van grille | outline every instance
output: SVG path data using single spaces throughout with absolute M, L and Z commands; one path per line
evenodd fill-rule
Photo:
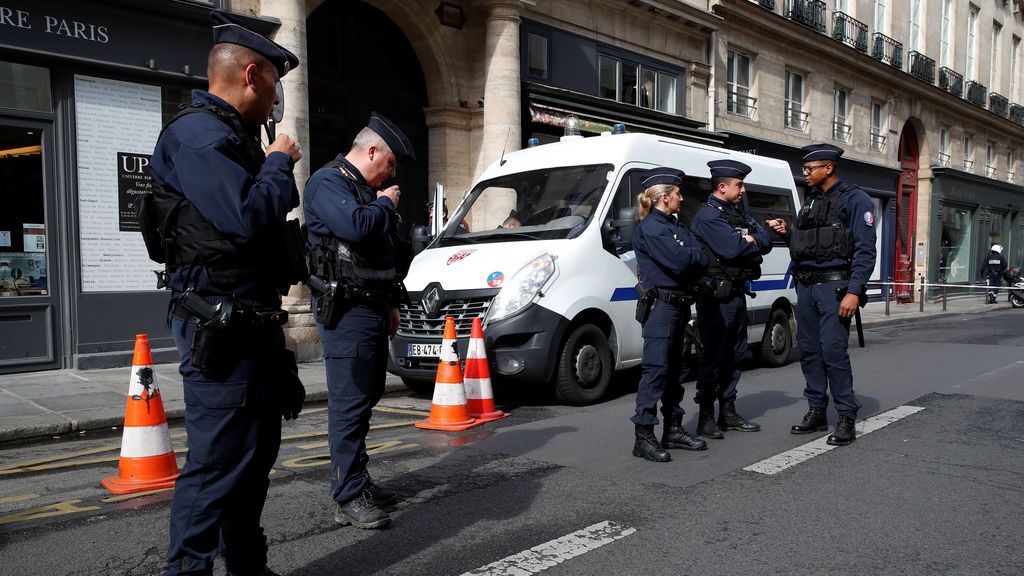
M 399 308 L 400 320 L 398 333 L 404 336 L 411 336 L 440 338 L 443 333 L 445 316 L 454 316 L 457 338 L 469 338 L 471 331 L 473 318 L 480 317 L 482 321 L 494 296 L 488 295 L 474 298 L 457 299 L 444 303 L 437 318 L 428 318 L 419 299 L 413 299 L 411 305 L 403 303 Z

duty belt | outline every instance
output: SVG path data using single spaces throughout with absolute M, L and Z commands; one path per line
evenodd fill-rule
M 794 269 L 792 274 L 795 279 L 804 284 L 814 284 L 824 282 L 846 280 L 850 278 L 850 271 L 843 269 L 833 269 L 819 270 L 806 268 L 804 269 Z
M 661 300 L 670 304 L 677 305 L 688 305 L 694 302 L 695 298 L 691 293 L 683 291 L 664 288 L 656 288 L 657 295 L 657 299 Z
M 288 312 L 280 308 L 251 306 L 235 299 L 234 305 L 229 317 L 225 318 L 227 327 L 253 327 L 278 326 L 286 324 L 288 319 Z M 196 319 L 201 324 L 210 320 L 207 318 L 203 318 L 185 309 L 180 300 L 172 302 L 172 315 L 186 322 Z

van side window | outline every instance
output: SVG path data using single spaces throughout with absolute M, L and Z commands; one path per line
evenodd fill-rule
M 614 222 L 626 219 L 631 219 L 635 217 L 636 197 L 642 190 L 640 182 L 640 174 L 647 169 L 631 169 L 623 176 L 613 198 L 611 205 L 603 223 L 603 232 L 602 237 L 605 250 L 616 256 L 632 250 L 631 238 L 619 238 L 619 229 Z
M 795 211 L 791 191 L 783 188 L 776 188 L 747 184 L 744 198 L 749 214 L 759 223 L 764 225 L 765 221 L 777 218 L 781 218 L 785 220 L 788 226 L 793 226 Z M 778 246 L 786 245 L 781 237 L 776 236 L 773 241 L 773 245 Z
M 706 204 L 710 193 L 711 187 L 710 179 L 703 177 L 700 178 L 696 177 L 686 176 L 681 190 L 683 199 L 678 218 L 688 227 L 690 227 L 694 217 L 699 209 Z

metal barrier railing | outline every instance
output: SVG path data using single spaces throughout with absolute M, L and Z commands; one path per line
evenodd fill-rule
M 950 289 L 969 291 L 972 296 L 979 289 L 986 291 L 996 288 L 1005 290 L 1013 287 L 1002 283 L 997 286 L 990 286 L 986 284 L 949 284 L 944 276 L 940 276 L 937 282 L 932 283 L 926 282 L 923 275 L 919 277 L 919 282 L 896 282 L 891 275 L 884 281 L 877 281 L 867 282 L 865 286 L 874 287 L 880 287 L 884 296 L 885 308 L 884 316 L 891 316 L 890 306 L 896 287 L 901 286 L 918 286 L 918 292 L 919 312 L 924 312 L 925 301 L 928 299 L 926 289 L 931 288 L 938 288 L 938 298 L 941 302 L 943 312 L 947 311 L 949 293 Z

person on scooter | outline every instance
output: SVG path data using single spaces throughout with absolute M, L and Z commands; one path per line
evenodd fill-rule
M 1002 255 L 1003 247 L 998 244 L 993 244 L 991 250 L 982 267 L 981 274 L 986 280 L 989 288 L 986 297 L 986 304 L 995 304 L 997 301 L 998 288 L 1002 283 L 1002 274 L 1007 268 L 1007 263 L 1005 259 Z

